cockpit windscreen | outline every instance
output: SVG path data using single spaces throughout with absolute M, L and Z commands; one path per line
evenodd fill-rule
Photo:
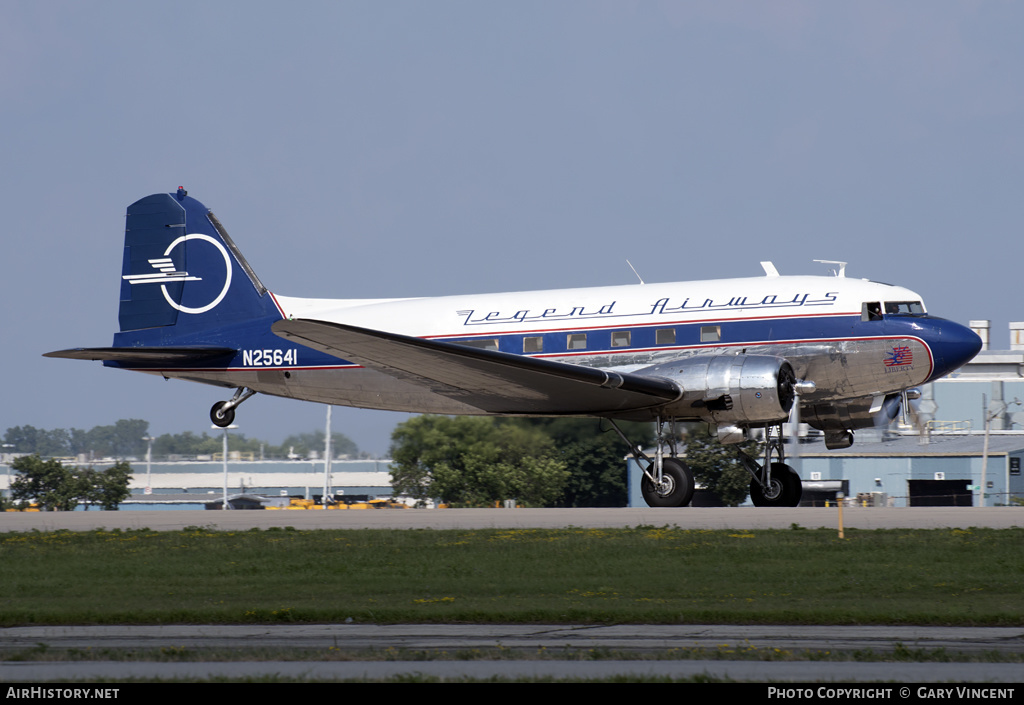
M 905 301 L 901 302 L 885 302 L 885 314 L 903 314 L 920 315 L 925 313 L 924 307 L 920 301 Z

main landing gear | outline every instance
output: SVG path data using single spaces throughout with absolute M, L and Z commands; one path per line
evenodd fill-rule
M 614 430 L 631 448 L 632 456 L 642 470 L 641 491 L 645 501 L 650 507 L 676 507 L 689 505 L 694 495 L 694 480 L 692 471 L 678 455 L 676 445 L 675 418 L 669 420 L 671 433 L 665 434 L 665 422 L 658 416 L 657 423 L 657 444 L 654 458 L 648 457 L 640 448 L 633 445 L 614 421 L 608 420 Z M 766 436 L 764 462 L 760 463 L 749 455 L 737 449 L 739 460 L 751 474 L 750 497 L 755 506 L 795 507 L 799 504 L 802 494 L 802 482 L 795 470 L 785 462 L 781 423 L 765 428 Z
M 737 454 L 741 462 L 753 477 L 750 487 L 750 496 L 752 503 L 756 506 L 795 507 L 799 505 L 802 494 L 802 481 L 793 468 L 785 463 L 781 424 L 765 428 L 766 434 L 764 462 L 760 464 L 749 455 L 737 449 Z M 778 458 L 776 462 L 771 461 L 773 456 Z
M 677 457 L 675 426 L 674 418 L 670 421 L 672 432 L 666 436 L 664 432 L 664 423 L 659 416 L 657 423 L 657 448 L 653 459 L 649 457 L 638 447 L 634 447 L 615 422 L 609 419 L 613 428 L 632 450 L 633 457 L 641 468 L 644 476 L 641 482 L 641 492 L 647 504 L 652 507 L 676 507 L 689 505 L 692 499 L 695 485 L 693 475 L 686 463 Z M 669 456 L 665 457 L 666 445 L 669 450 Z
M 224 429 L 233 423 L 235 416 L 235 408 L 252 396 L 256 394 L 255 391 L 245 387 L 239 387 L 230 401 L 220 401 L 214 404 L 210 412 L 210 417 L 213 424 Z

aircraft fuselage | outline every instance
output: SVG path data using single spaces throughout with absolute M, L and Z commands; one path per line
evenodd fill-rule
M 973 333 L 961 325 L 925 315 L 921 297 L 906 288 L 844 277 L 770 276 L 741 279 L 389 300 L 328 300 L 274 296 L 278 318 L 310 318 L 390 331 L 416 337 L 595 368 L 630 372 L 695 355 L 774 355 L 790 361 L 798 378 L 814 381 L 817 389 L 801 399 L 806 405 L 894 393 L 944 375 L 961 365 L 974 344 Z M 238 331 L 227 325 L 218 334 L 239 351 L 218 367 L 130 368 L 170 377 L 234 387 L 246 386 L 261 393 L 366 408 L 437 413 L 482 413 L 478 409 L 416 385 L 278 337 L 269 330 L 269 321 L 244 321 Z M 115 346 L 152 345 L 159 329 L 117 333 Z M 872 320 L 865 312 L 871 306 L 921 310 L 922 314 L 882 313 Z M 209 332 L 203 332 L 202 343 L 213 343 Z M 187 344 L 179 335 L 174 342 Z

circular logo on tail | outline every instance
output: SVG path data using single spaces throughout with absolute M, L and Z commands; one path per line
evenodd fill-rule
M 232 276 L 231 260 L 227 251 L 216 239 L 204 234 L 187 234 L 174 240 L 165 251 L 164 255 L 168 257 L 175 247 L 189 240 L 203 240 L 213 245 L 220 253 L 224 260 L 225 274 L 225 280 L 222 288 L 217 296 L 207 304 L 203 306 L 193 307 L 185 306 L 175 301 L 169 294 L 165 285 L 161 283 L 161 289 L 165 299 L 169 305 L 182 312 L 192 314 L 199 314 L 207 312 L 217 306 L 226 295 L 230 287 Z M 200 281 L 200 277 L 189 277 L 186 272 L 186 278 Z

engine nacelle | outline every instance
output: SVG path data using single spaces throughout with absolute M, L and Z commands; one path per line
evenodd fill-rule
M 666 415 L 698 419 L 715 424 L 751 424 L 756 425 L 776 423 L 786 420 L 794 401 L 794 386 L 796 379 L 791 365 L 782 358 L 765 355 L 740 355 L 697 356 L 645 368 L 642 374 L 669 378 L 683 389 L 682 397 L 661 412 Z

